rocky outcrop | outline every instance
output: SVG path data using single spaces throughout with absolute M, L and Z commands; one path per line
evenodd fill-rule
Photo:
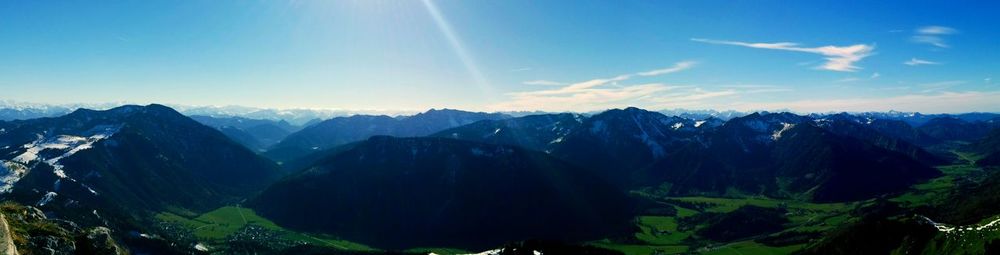
M 11 232 L 6 219 L 1 213 L 0 216 L 0 254 L 5 255 L 17 255 L 18 253 L 11 236 Z
M 93 254 L 108 255 L 127 254 L 127 252 L 119 246 L 117 244 L 114 240 L 111 234 L 111 230 L 105 227 L 96 227 L 87 231 L 81 236 L 77 238 L 77 254 Z
M 84 228 L 71 221 L 55 219 L 48 219 L 42 211 L 30 206 L 24 206 L 9 202 L 0 204 L 0 248 L 0 255 L 19 254 L 101 254 L 113 255 L 128 254 L 128 252 L 116 243 L 110 229 L 103 227 Z

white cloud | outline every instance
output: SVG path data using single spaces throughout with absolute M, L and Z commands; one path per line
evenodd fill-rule
M 942 26 L 927 26 L 916 29 L 918 34 L 935 35 L 945 35 L 954 34 L 958 32 L 956 29 L 948 27 Z
M 536 110 L 559 111 L 584 111 L 651 103 L 653 98 L 657 97 L 668 91 L 676 91 L 690 88 L 690 86 L 677 86 L 658 83 L 652 83 L 633 85 L 617 84 L 637 76 L 652 76 L 678 72 L 689 69 L 695 64 L 690 61 L 679 62 L 668 68 L 606 78 L 599 78 L 570 84 L 566 84 L 545 80 L 528 81 L 523 84 L 559 86 L 557 87 L 530 91 L 507 93 L 509 100 L 489 107 L 498 110 Z
M 596 87 L 601 85 L 608 84 L 611 79 L 598 79 L 563 87 L 558 89 L 509 93 L 510 100 L 491 107 L 500 110 L 535 110 L 558 111 L 584 111 L 606 109 L 625 105 L 629 105 L 655 94 L 676 88 L 659 83 L 643 84 L 620 87 Z
M 689 61 L 683 61 L 677 63 L 671 67 L 660 69 L 637 73 L 637 75 L 644 76 L 655 76 L 665 74 L 673 73 L 681 71 L 686 70 L 694 66 L 697 62 Z
M 533 80 L 531 81 L 526 81 L 522 82 L 522 84 L 529 85 L 534 85 L 553 86 L 564 85 L 565 83 L 553 81 L 545 80 Z
M 827 70 L 847 72 L 852 72 L 861 69 L 853 64 L 871 55 L 874 49 L 874 45 L 858 44 L 847 46 L 826 46 L 809 48 L 803 47 L 796 43 L 787 42 L 769 43 L 753 43 L 734 41 L 714 40 L 710 39 L 692 38 L 692 41 L 714 44 L 733 45 L 754 48 L 804 52 L 818 54 L 825 56 L 826 62 L 816 68 Z
M 1000 91 L 966 91 L 962 92 L 942 92 L 931 94 L 914 94 L 886 97 L 859 98 L 855 97 L 843 99 L 815 99 L 779 102 L 747 103 L 735 103 L 727 106 L 732 109 L 746 111 L 763 110 L 781 110 L 786 109 L 798 112 L 862 111 L 887 111 L 891 110 L 906 111 L 917 111 L 927 113 L 951 113 L 975 111 L 1000 111 L 1000 104 L 995 103 L 1000 101 Z
M 904 62 L 903 63 L 903 64 L 912 66 L 925 65 L 938 65 L 941 63 L 932 61 L 915 58 L 911 58 L 911 60 Z
M 881 75 L 879 74 L 881 73 L 876 72 L 872 73 L 872 75 L 870 75 L 869 79 L 875 79 L 880 77 Z
M 916 29 L 915 34 L 911 38 L 912 42 L 927 44 L 932 45 L 936 47 L 943 48 L 948 48 L 951 46 L 945 42 L 944 36 L 958 33 L 958 30 L 949 27 L 941 26 L 927 26 Z

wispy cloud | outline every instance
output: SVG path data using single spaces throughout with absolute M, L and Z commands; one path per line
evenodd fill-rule
M 866 80 L 874 80 L 880 77 L 880 73 L 876 72 L 874 72 L 866 78 L 853 77 L 849 77 L 833 81 L 839 83 L 845 83 L 856 82 Z
M 941 26 L 927 26 L 916 29 L 915 34 L 910 38 L 913 42 L 932 45 L 936 47 L 943 48 L 950 48 L 950 45 L 945 41 L 944 36 L 958 33 L 958 30 L 949 27 Z
M 932 61 L 915 58 L 910 58 L 912 59 L 904 62 L 903 63 L 903 64 L 912 66 L 927 65 L 938 65 L 941 63 Z
M 507 93 L 509 100 L 491 107 L 495 109 L 506 110 L 523 110 L 576 111 L 597 110 L 652 102 L 653 98 L 659 97 L 670 91 L 690 90 L 688 86 L 669 85 L 661 83 L 648 83 L 632 85 L 619 83 L 640 76 L 653 76 L 674 73 L 689 69 L 694 66 L 694 62 L 688 61 L 681 61 L 667 68 L 603 78 L 599 78 L 575 83 L 567 84 L 546 80 L 527 81 L 523 84 L 559 86 L 557 87 L 530 91 Z
M 565 83 L 553 81 L 545 80 L 533 80 L 531 81 L 526 81 L 522 82 L 522 84 L 529 85 L 533 85 L 552 86 L 565 85 Z
M 605 109 L 625 105 L 630 105 L 642 99 L 658 93 L 671 90 L 677 88 L 659 83 L 643 84 L 619 87 L 603 86 L 616 79 L 596 79 L 590 81 L 573 84 L 556 89 L 508 93 L 510 100 L 492 107 L 496 109 L 507 110 L 536 110 L 559 111 L 581 111 Z
M 683 61 L 677 63 L 673 66 L 661 69 L 653 70 L 642 72 L 637 73 L 637 75 L 644 76 L 654 76 L 672 73 L 678 72 L 689 69 L 695 66 L 697 62 L 691 61 Z
M 533 69 L 529 67 L 521 67 L 523 68 L 519 68 L 511 69 L 510 72 L 520 72 L 529 71 Z
M 833 71 L 852 72 L 861 69 L 855 63 L 871 55 L 874 49 L 874 45 L 858 44 L 847 46 L 801 47 L 799 44 L 790 42 L 766 43 L 755 43 L 695 38 L 691 38 L 692 41 L 714 44 L 731 45 L 754 48 L 791 51 L 812 53 L 825 56 L 826 62 L 816 68 L 820 69 Z

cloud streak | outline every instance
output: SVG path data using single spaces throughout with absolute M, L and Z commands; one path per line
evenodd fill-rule
M 654 76 L 672 73 L 678 72 L 689 69 L 695 66 L 697 62 L 689 61 L 682 61 L 684 62 L 679 62 L 672 66 L 667 68 L 660 69 L 637 73 L 637 75 L 644 76 Z
M 916 29 L 915 34 L 911 37 L 911 41 L 918 43 L 924 44 L 928 44 L 936 47 L 943 48 L 950 48 L 950 45 L 946 43 L 944 36 L 958 33 L 958 30 L 949 27 L 941 26 L 927 26 Z
M 796 43 L 789 42 L 767 43 L 755 43 L 735 41 L 718 40 L 698 38 L 691 38 L 692 41 L 712 44 L 740 46 L 745 47 L 763 49 L 779 50 L 811 53 L 825 56 L 826 62 L 816 68 L 825 70 L 845 72 L 853 72 L 862 69 L 854 64 L 873 54 L 874 49 L 874 45 L 858 44 L 847 46 L 839 46 L 803 47 Z
M 510 100 L 490 107 L 502 110 L 537 110 L 560 111 L 578 111 L 597 110 L 634 105 L 651 105 L 662 104 L 670 100 L 681 101 L 689 101 L 723 96 L 734 92 L 722 91 L 708 91 L 688 86 L 669 85 L 661 83 L 648 83 L 632 85 L 618 83 L 639 77 L 649 77 L 675 73 L 690 69 L 697 64 L 692 61 L 682 61 L 665 68 L 589 80 L 568 84 L 546 80 L 527 81 L 522 83 L 532 85 L 545 85 L 558 87 L 529 91 L 506 93 Z
M 932 61 L 915 58 L 910 58 L 912 59 L 904 62 L 903 63 L 903 64 L 911 66 L 928 65 L 938 65 L 941 63 Z

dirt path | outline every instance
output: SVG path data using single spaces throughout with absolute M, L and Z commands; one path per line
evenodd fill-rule
M 11 236 L 11 233 L 6 219 L 4 215 L 0 214 L 0 235 L 3 235 L 0 238 L 0 254 L 5 255 L 17 255 L 18 253 Z

